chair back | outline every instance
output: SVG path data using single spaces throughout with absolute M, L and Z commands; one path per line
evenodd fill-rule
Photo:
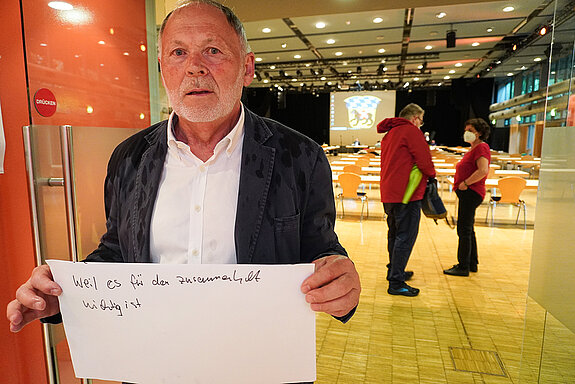
M 355 165 L 350 164 L 343 167 L 343 172 L 346 173 L 352 173 L 360 175 L 362 172 L 361 166 Z
M 363 167 L 368 167 L 370 164 L 370 159 L 368 158 L 361 157 L 356 160 L 355 165 L 359 166 L 360 168 Z
M 350 198 L 357 198 L 357 191 L 359 186 L 361 182 L 361 178 L 358 174 L 352 173 L 343 173 L 338 176 L 338 181 L 342 189 L 342 193 L 343 197 Z
M 517 203 L 521 200 L 519 199 L 521 193 L 525 188 L 526 184 L 526 180 L 520 177 L 514 176 L 510 176 L 498 180 L 498 187 L 500 191 L 501 195 L 500 203 Z

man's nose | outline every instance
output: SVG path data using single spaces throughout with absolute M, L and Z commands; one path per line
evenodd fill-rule
M 191 76 L 201 76 L 205 75 L 209 72 L 208 71 L 202 60 L 202 58 L 197 55 L 191 55 L 188 61 L 186 70 L 188 75 Z

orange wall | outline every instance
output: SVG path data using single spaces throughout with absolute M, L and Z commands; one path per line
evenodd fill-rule
M 70 124 L 74 125 L 142 128 L 150 125 L 145 12 L 145 2 L 140 0 L 105 1 L 95 0 L 76 0 L 74 6 L 88 16 L 85 24 L 72 24 L 65 16 L 75 16 L 71 13 L 64 14 L 47 7 L 48 1 L 28 0 L 0 0 L 0 97 L 6 142 L 5 174 L 0 174 L 0 304 L 3 313 L 8 302 L 13 299 L 17 287 L 25 281 L 35 265 L 35 261 L 22 138 L 22 126 L 31 124 L 48 125 Z M 36 321 L 17 334 L 9 333 L 7 320 L 0 321 L 0 383 L 5 384 L 47 384 L 41 325 Z M 56 113 L 50 117 L 42 117 L 31 105 L 34 93 L 41 88 L 48 88 L 54 93 L 58 104 Z M 88 113 L 87 106 L 93 107 L 93 113 Z
M 22 126 L 29 124 L 24 57 L 21 30 L 19 0 L 1 0 L 0 5 L 0 35 L 2 39 L 0 46 L 0 98 L 6 142 L 5 174 L 0 174 L 0 269 L 2 277 L 0 281 L 0 305 L 3 315 L 5 306 L 11 300 L 18 286 L 26 280 L 34 266 L 34 255 L 23 148 L 22 139 Z M 0 321 L 0 376 L 3 384 L 47 383 L 43 350 L 41 325 L 37 323 L 27 327 L 18 334 L 10 334 L 7 321 Z

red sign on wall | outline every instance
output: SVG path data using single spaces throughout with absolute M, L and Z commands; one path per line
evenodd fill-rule
M 42 88 L 37 91 L 34 96 L 34 105 L 37 111 L 41 116 L 48 117 L 52 116 L 56 112 L 57 106 L 55 95 L 48 89 Z

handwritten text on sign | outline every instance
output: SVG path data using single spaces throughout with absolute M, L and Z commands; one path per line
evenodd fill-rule
M 144 383 L 206 383 L 223 382 L 246 383 L 275 383 L 315 380 L 315 317 L 300 290 L 302 281 L 313 272 L 313 265 L 182 265 L 95 263 L 77 263 L 49 260 L 55 281 L 63 287 L 60 305 L 76 376 L 101 379 Z

